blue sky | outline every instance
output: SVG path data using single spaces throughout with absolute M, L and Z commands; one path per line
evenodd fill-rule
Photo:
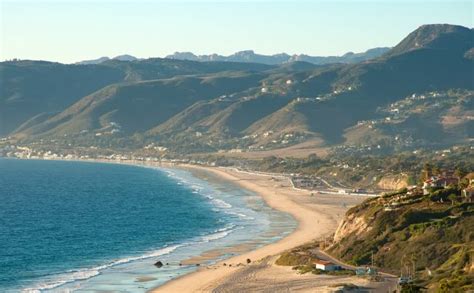
M 117 0 L 89 1 L 66 0 L 61 1 L 23 0 L 0 0 L 1 35 L 0 60 L 13 58 L 51 60 L 67 63 L 87 59 L 124 54 L 129 54 L 139 57 L 162 57 L 177 51 L 191 51 L 198 54 L 216 53 L 228 55 L 241 50 L 254 49 L 257 53 L 272 54 L 284 52 L 291 54 L 328 55 L 340 55 L 349 51 L 360 52 L 373 47 L 396 45 L 402 38 L 422 24 L 433 23 L 449 23 L 473 27 L 473 1 L 411 1 L 399 0 L 359 1 L 274 1 L 267 0 L 253 1 L 201 1 L 195 0 L 155 1 L 147 0 L 129 1 Z

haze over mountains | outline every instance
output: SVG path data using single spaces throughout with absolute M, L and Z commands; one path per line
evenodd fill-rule
M 230 60 L 206 61 L 210 56 L 196 57 L 199 61 L 181 60 L 195 57 L 188 54 L 175 54 L 173 58 L 154 58 L 142 60 L 106 60 L 98 64 L 69 65 L 40 61 L 13 61 L 0 63 L 0 135 L 24 141 L 35 141 L 53 139 L 79 145 L 135 146 L 140 147 L 150 143 L 196 151 L 213 151 L 238 148 L 252 150 L 273 149 L 312 140 L 323 146 L 352 145 L 367 145 L 411 147 L 465 143 L 474 137 L 474 53 L 474 30 L 465 27 L 450 25 L 425 25 L 414 31 L 393 48 L 369 51 L 358 57 L 351 55 L 345 57 L 347 61 L 314 64 L 287 55 L 263 56 L 248 51 L 238 55 L 246 62 Z M 366 61 L 368 54 L 374 57 Z
M 176 52 L 173 54 L 166 56 L 165 58 L 170 59 L 196 61 L 209 62 L 213 61 L 230 62 L 260 63 L 264 64 L 273 65 L 302 61 L 317 64 L 342 63 L 354 63 L 378 57 L 391 49 L 387 47 L 368 49 L 366 52 L 358 53 L 349 52 L 341 56 L 311 56 L 303 54 L 297 55 L 289 55 L 285 53 L 270 55 L 265 55 L 257 54 L 251 50 L 241 51 L 231 55 L 225 56 L 216 54 L 206 55 L 196 55 L 191 52 Z M 77 62 L 76 64 L 99 64 L 112 59 L 107 57 L 103 57 L 96 59 Z M 115 60 L 126 61 L 134 61 L 139 59 L 129 55 L 121 55 L 111 58 Z
M 105 57 L 101 57 L 97 59 L 80 61 L 74 64 L 84 65 L 91 64 L 99 64 L 109 60 L 128 61 L 134 61 L 139 59 L 135 57 L 130 55 L 124 54 L 126 55 L 120 55 L 113 58 Z
M 174 54 L 166 56 L 166 58 L 182 60 L 201 61 L 216 61 L 239 62 L 243 62 L 260 63 L 272 65 L 276 65 L 298 61 L 302 61 L 320 65 L 320 64 L 339 63 L 354 63 L 378 57 L 389 50 L 391 49 L 387 47 L 368 49 L 366 52 L 358 53 L 349 52 L 341 56 L 311 56 L 303 54 L 297 55 L 289 55 L 285 53 L 270 55 L 266 55 L 256 54 L 253 50 L 241 51 L 228 56 L 224 56 L 216 54 L 206 55 L 196 55 L 190 52 L 175 52 Z

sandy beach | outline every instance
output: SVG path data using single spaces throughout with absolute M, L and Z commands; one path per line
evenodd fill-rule
M 149 290 L 149 292 L 293 292 L 342 292 L 343 285 L 353 285 L 358 287 L 357 292 L 385 292 L 394 286 L 396 279 L 388 279 L 384 282 L 374 282 L 362 277 L 328 275 L 300 274 L 288 266 L 279 266 L 274 263 L 282 252 L 316 240 L 331 239 L 346 211 L 351 207 L 360 203 L 368 197 L 356 195 L 321 194 L 293 187 L 288 177 L 284 175 L 242 171 L 234 168 L 220 167 L 211 167 L 183 164 L 136 161 L 80 160 L 79 160 L 79 161 L 184 169 L 203 180 L 222 180 L 257 194 L 272 208 L 290 215 L 297 221 L 297 227 L 290 234 L 273 243 L 264 246 L 258 241 L 242 243 L 227 247 L 210 249 L 201 254 L 179 261 L 184 265 L 194 265 L 208 263 L 225 255 L 236 255 L 211 265 L 200 265 L 196 271 L 171 280 L 160 286 Z M 144 275 L 136 278 L 135 282 L 146 283 L 156 278 Z M 268 233 L 289 233 L 291 228 L 283 226 Z
M 187 165 L 182 167 L 192 170 L 205 170 L 260 195 L 270 207 L 290 214 L 299 222 L 296 230 L 288 236 L 274 243 L 238 255 L 208 267 L 202 267 L 197 271 L 171 281 L 153 290 L 152 292 L 225 292 L 259 291 L 278 292 L 296 291 L 301 292 L 308 291 L 315 292 L 315 288 L 319 288 L 321 292 L 333 291 L 331 286 L 341 283 L 350 283 L 360 286 L 371 286 L 367 280 L 355 277 L 340 277 L 308 274 L 304 275 L 298 274 L 289 267 L 283 267 L 273 264 L 278 255 L 287 250 L 314 240 L 331 235 L 336 229 L 346 210 L 366 199 L 360 196 L 322 195 L 318 194 L 312 195 L 310 191 L 306 191 L 294 189 L 287 178 L 244 172 L 228 168 L 201 167 Z M 212 256 L 214 252 L 210 251 L 207 256 Z M 252 260 L 250 264 L 246 263 L 247 259 Z M 200 257 L 205 258 L 206 254 Z

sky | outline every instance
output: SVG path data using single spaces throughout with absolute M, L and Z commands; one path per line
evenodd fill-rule
M 442 0 L 395 0 L 361 1 L 357 0 L 309 1 L 298 0 L 288 1 L 273 0 L 241 1 L 223 0 L 219 1 L 179 0 L 169 1 L 133 0 L 61 0 L 0 0 L 0 60 L 20 59 L 46 60 L 67 63 L 107 56 L 112 57 L 123 54 L 129 54 L 140 58 L 163 57 L 178 51 L 190 51 L 196 54 L 217 54 L 228 55 L 243 50 L 251 50 L 263 54 L 275 54 L 284 52 L 290 54 L 306 54 L 316 56 L 341 55 L 347 52 L 361 52 L 370 48 L 395 45 L 407 35 L 421 25 L 435 23 L 447 23 L 473 27 L 473 1 Z

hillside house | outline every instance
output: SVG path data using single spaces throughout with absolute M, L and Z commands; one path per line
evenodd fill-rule
M 474 200 L 474 186 L 470 186 L 462 190 L 462 196 L 469 202 L 473 202 Z
M 314 264 L 316 269 L 319 269 L 325 271 L 333 271 L 340 270 L 341 268 L 340 266 L 328 261 L 318 260 L 317 260 L 312 263 Z
M 458 184 L 459 180 L 457 177 L 447 176 L 437 177 L 439 176 L 433 176 L 428 179 L 428 180 L 424 181 L 423 186 L 423 194 L 425 195 L 429 194 L 429 190 L 432 188 L 444 188 L 451 184 Z

